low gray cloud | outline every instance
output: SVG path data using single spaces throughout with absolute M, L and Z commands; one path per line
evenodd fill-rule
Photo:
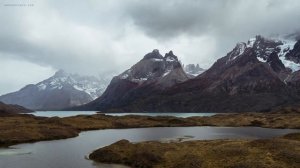
M 297 0 L 262 0 L 258 1 L 244 0 L 192 0 L 188 1 L 184 0 L 175 0 L 162 2 L 159 0 L 155 0 L 151 1 L 143 1 L 128 5 L 127 9 L 135 24 L 141 28 L 147 34 L 155 38 L 171 38 L 175 37 L 179 34 L 196 35 L 200 35 L 209 33 L 217 36 L 218 35 L 224 36 L 237 35 L 244 37 L 248 37 L 255 34 L 261 34 L 268 35 L 292 33 L 300 29 L 300 23 L 296 21 L 300 14 L 298 11 L 300 4 Z
M 192 0 L 188 1 L 182 0 L 164 1 L 154 0 L 152 1 L 145 1 L 128 5 L 127 7 L 128 13 L 131 17 L 134 23 L 149 36 L 158 40 L 163 41 L 178 37 L 178 35 L 184 35 L 188 38 L 198 36 L 209 36 L 216 41 L 216 51 L 213 57 L 218 58 L 225 55 L 237 42 L 246 40 L 256 35 L 261 35 L 269 37 L 280 36 L 285 36 L 300 31 L 300 22 L 296 22 L 300 15 L 299 11 L 300 3 L 296 0 L 262 0 L 258 1 L 244 0 Z M 199 58 L 204 58 L 200 56 Z
M 162 53 L 172 50 L 185 63 L 199 63 L 202 67 L 207 68 L 218 58 L 223 56 L 232 49 L 237 42 L 244 41 L 258 34 L 269 36 L 285 35 L 300 31 L 299 16 L 300 2 L 296 0 L 261 0 L 257 1 L 249 0 L 170 0 L 166 1 L 156 0 L 149 1 L 131 0 L 89 0 L 85 1 L 77 0 L 72 1 L 68 0 L 40 1 L 33 0 L 27 1 L 34 5 L 30 7 L 7 6 L 6 3 L 17 3 L 21 1 L 5 0 L 0 0 L 0 57 L 3 65 L 5 60 L 14 60 L 20 62 L 36 64 L 34 70 L 42 66 L 49 67 L 51 72 L 56 69 L 64 69 L 68 71 L 87 74 L 94 74 L 110 72 L 121 72 L 139 60 L 148 52 L 155 48 L 160 49 Z M 18 70 L 12 70 L 8 73 L 21 74 Z M 31 82 L 38 81 L 35 77 Z M 0 82 L 0 87 L 6 89 Z
M 163 2 L 156 0 L 152 1 L 142 1 L 138 3 L 134 3 L 127 6 L 128 13 L 132 18 L 135 24 L 137 25 L 149 35 L 153 37 L 161 39 L 164 38 L 174 38 L 180 34 L 197 35 L 201 35 L 202 33 L 209 32 L 211 28 L 213 20 L 218 10 L 224 6 L 224 1 L 216 1 L 212 0 L 202 1 L 197 1 L 193 0 L 189 1 L 179 0 L 167 1 Z

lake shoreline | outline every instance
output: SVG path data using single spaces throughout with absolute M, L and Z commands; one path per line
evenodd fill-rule
M 49 117 L 37 117 L 31 114 L 22 114 L 2 115 L 0 118 L 0 147 L 6 147 L 17 144 L 24 143 L 28 143 L 40 141 L 64 139 L 70 138 L 78 136 L 80 132 L 89 130 L 133 128 L 160 127 L 178 127 L 201 126 L 232 127 L 245 127 L 250 126 L 268 128 L 281 128 L 300 129 L 300 114 L 297 112 L 278 112 L 274 113 L 247 113 L 225 114 L 218 114 L 213 116 L 180 118 L 169 116 L 141 116 L 137 115 L 119 116 L 113 116 L 101 114 L 87 115 L 81 115 L 61 118 L 55 117 L 47 118 Z
M 207 140 L 179 141 L 167 142 L 151 141 L 132 143 L 127 140 L 121 140 L 110 145 L 93 151 L 88 157 L 95 162 L 113 164 L 121 164 L 135 168 L 141 167 L 148 168 L 156 167 L 175 168 L 213 168 L 217 167 L 232 168 L 242 167 L 257 168 L 255 167 L 264 168 L 280 167 L 285 168 L 295 168 L 299 166 L 300 146 L 300 133 L 291 133 L 283 136 L 270 139 L 244 140 L 229 139 Z

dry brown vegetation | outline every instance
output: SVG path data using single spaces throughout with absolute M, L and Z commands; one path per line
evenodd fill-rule
M 252 140 L 220 140 L 198 141 L 193 141 L 165 143 L 154 141 L 135 143 L 133 144 L 126 140 L 122 140 L 103 148 L 97 150 L 90 154 L 90 159 L 94 160 L 98 162 L 123 164 L 138 168 L 217 168 L 300 168 L 300 133 L 294 133 L 281 137 L 272 139 Z
M 78 135 L 78 131 L 70 126 L 60 123 L 59 118 L 53 118 L 35 117 L 31 115 L 8 115 L 0 117 L 0 146 L 5 146 L 15 144 L 17 143 L 30 142 L 45 140 L 60 139 L 74 137 Z
M 187 126 L 231 126 L 235 127 L 240 126 L 254 126 L 272 128 L 300 128 L 300 116 L 299 112 L 289 111 L 274 113 L 254 113 L 232 114 L 220 114 L 209 117 L 200 117 L 180 118 L 164 116 L 156 117 L 131 115 L 127 116 L 110 116 L 101 114 L 91 115 L 84 115 L 62 118 L 54 117 L 50 118 L 42 117 L 35 117 L 32 115 L 2 115 L 0 118 L 0 146 L 5 146 L 18 143 L 67 138 L 77 136 L 80 131 L 89 130 L 115 128 L 131 128 L 154 127 L 164 127 Z

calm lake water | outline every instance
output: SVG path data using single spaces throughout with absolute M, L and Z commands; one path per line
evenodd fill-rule
M 218 113 L 103 113 L 105 114 L 115 116 L 134 115 L 138 115 L 157 116 L 171 116 L 180 117 L 184 118 L 194 116 L 211 116 L 216 114 Z M 32 114 L 36 116 L 53 117 L 57 116 L 58 117 L 66 117 L 80 115 L 90 115 L 98 113 L 95 111 L 37 111 L 33 113 Z
M 116 168 L 120 166 L 112 165 L 97 164 L 92 161 L 86 159 L 86 156 L 94 150 L 101 147 L 106 146 L 122 139 L 127 139 L 133 142 L 137 142 L 151 140 L 164 140 L 185 137 L 192 137 L 191 140 L 217 139 L 232 138 L 246 139 L 265 138 L 271 138 L 293 132 L 299 132 L 300 130 L 284 129 L 274 129 L 251 127 L 174 127 L 164 127 L 160 128 L 149 128 L 127 129 L 113 129 L 90 131 L 82 132 L 78 137 L 61 140 L 47 141 L 25 144 L 15 145 L 8 149 L 0 149 L 0 167 L 3 168 L 93 168 L 97 167 L 102 168 Z
M 51 117 L 66 117 L 80 115 L 91 115 L 96 114 L 97 111 L 36 111 L 32 113 L 30 113 L 36 116 Z

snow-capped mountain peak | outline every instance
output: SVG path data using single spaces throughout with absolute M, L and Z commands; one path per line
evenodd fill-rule
M 153 93 L 161 92 L 177 84 L 182 83 L 191 78 L 187 75 L 177 57 L 172 51 L 166 53 L 164 57 L 158 52 L 160 51 L 156 49 L 151 52 L 146 54 L 141 60 L 125 71 L 119 75 L 114 77 L 103 94 L 95 100 L 85 105 L 75 108 L 76 109 L 84 109 L 92 107 L 98 110 L 102 110 L 114 106 L 123 106 L 128 104 L 135 99 L 144 97 L 149 95 Z
M 76 74 L 71 74 L 66 72 L 62 70 L 59 70 L 51 77 L 34 85 L 34 84 L 27 85 L 18 91 L 1 96 L 0 100 L 8 104 L 17 104 L 26 107 L 30 109 L 39 110 L 59 110 L 88 103 L 93 100 L 100 96 L 104 91 L 108 85 L 111 79 L 111 74 L 108 74 L 109 78 L 104 75 L 98 77 L 90 76 L 83 76 Z
M 290 59 L 286 56 L 288 53 L 292 51 L 297 41 L 289 39 L 280 39 L 268 38 L 258 35 L 257 37 L 251 38 L 247 41 L 247 43 L 242 42 L 237 44 L 235 48 L 229 53 L 229 57 L 227 62 L 225 63 L 228 63 L 234 60 L 244 54 L 246 50 L 251 49 L 253 49 L 255 53 L 258 60 L 259 61 L 265 63 L 269 58 L 272 53 L 276 53 L 281 61 L 284 65 L 285 67 L 291 69 L 293 73 L 294 72 L 300 70 L 300 64 Z
M 71 88 L 75 89 L 79 91 L 82 91 L 90 95 L 93 100 L 100 96 L 104 91 L 109 82 L 110 81 L 104 81 L 97 78 L 93 76 L 81 76 L 77 74 L 71 74 L 66 72 L 62 70 L 59 70 L 51 77 L 37 84 L 37 86 L 40 91 L 45 90 L 50 90 L 67 88 Z
M 169 53 L 166 53 L 164 59 L 168 62 L 178 61 L 178 57 L 173 54 L 173 51 L 169 51 Z
M 141 61 L 134 65 L 129 69 L 124 72 L 117 77 L 121 79 L 126 79 L 136 83 L 140 84 L 146 81 L 149 81 L 154 80 L 167 75 L 174 69 L 175 69 L 182 66 L 178 60 L 177 56 L 174 55 L 172 51 L 166 53 L 164 57 L 159 53 L 159 50 L 155 49 L 153 51 L 145 55 Z

